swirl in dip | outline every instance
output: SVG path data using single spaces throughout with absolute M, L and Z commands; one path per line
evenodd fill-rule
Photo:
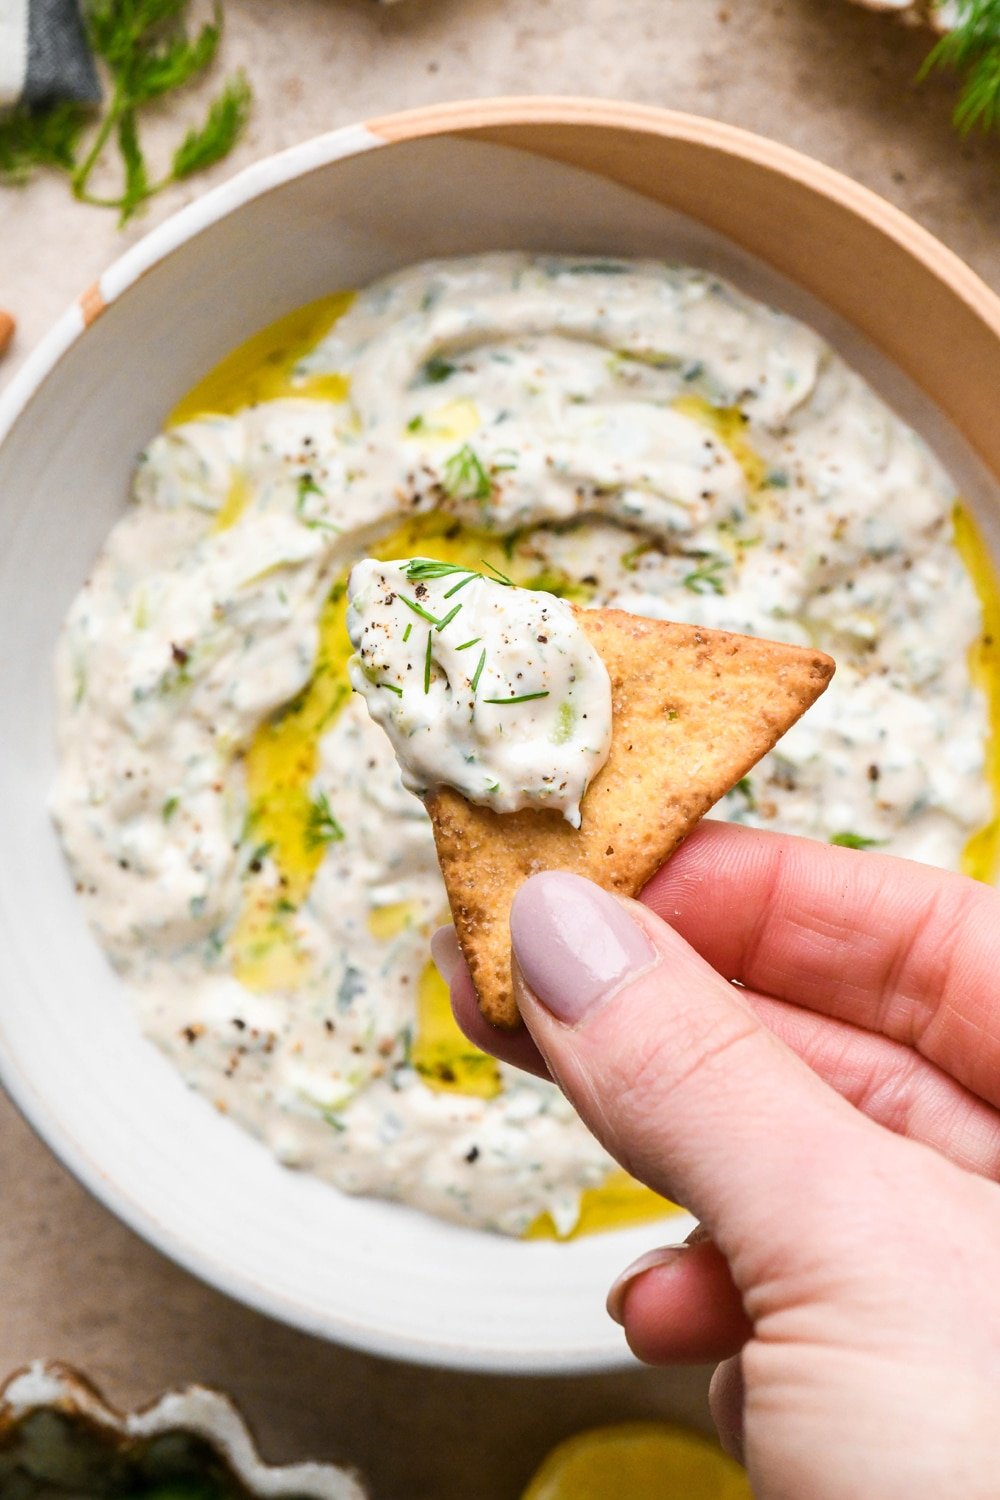
M 90 922 L 133 997 L 141 1024 L 195 1087 L 268 1144 L 282 1161 L 314 1171 L 346 1191 L 390 1197 L 469 1225 L 522 1234 L 544 1213 L 565 1234 L 613 1166 L 554 1088 L 475 1053 L 451 1030 L 444 993 L 428 963 L 428 934 L 446 912 L 429 826 L 419 800 L 404 789 L 390 744 L 349 688 L 346 577 L 358 559 L 431 558 L 569 599 L 821 647 L 839 663 L 831 689 L 718 810 L 731 819 L 958 867 L 969 838 L 991 815 L 984 761 L 986 707 L 967 665 L 981 619 L 975 591 L 952 543 L 953 485 L 922 441 L 810 330 L 700 271 L 662 264 L 500 254 L 420 265 L 300 315 L 280 333 L 251 342 L 235 389 L 221 366 L 139 459 L 130 511 L 116 527 L 67 618 L 58 649 L 60 767 L 52 807 Z

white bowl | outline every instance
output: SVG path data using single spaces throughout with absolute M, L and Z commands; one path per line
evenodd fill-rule
M 991 515 L 993 481 L 971 452 L 1000 470 L 1000 425 L 993 420 L 994 393 L 1000 386 L 1000 305 L 962 264 L 889 206 L 817 164 L 726 126 L 651 110 L 569 100 L 522 100 L 470 105 L 391 118 L 327 135 L 258 164 L 165 223 L 119 260 L 65 315 L 0 402 L 0 804 L 5 808 L 0 886 L 0 1070 L 13 1099 L 66 1164 L 112 1210 L 164 1252 L 226 1292 L 308 1331 L 386 1354 L 440 1364 L 496 1370 L 579 1370 L 614 1365 L 630 1357 L 602 1302 L 611 1277 L 644 1247 L 688 1232 L 687 1218 L 558 1245 L 507 1240 L 454 1227 L 385 1203 L 343 1196 L 315 1179 L 280 1168 L 263 1147 L 215 1113 L 140 1034 L 123 991 L 85 925 L 45 809 L 54 760 L 50 661 L 60 621 L 124 503 L 134 457 L 182 393 L 218 358 L 260 326 L 327 291 L 359 284 L 424 256 L 504 248 L 663 255 L 707 264 L 818 325 L 939 447 L 966 489 Z

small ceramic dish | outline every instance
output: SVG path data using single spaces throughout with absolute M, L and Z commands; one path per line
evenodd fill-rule
M 614 103 L 536 98 L 457 105 L 372 121 L 303 144 L 253 167 L 153 231 L 88 288 L 29 360 L 0 406 L 0 799 L 5 811 L 0 879 L 0 1067 L 5 1084 L 28 1118 L 78 1177 L 123 1219 L 173 1258 L 234 1296 L 314 1333 L 409 1359 L 498 1371 L 603 1368 L 629 1359 L 622 1335 L 604 1314 L 603 1293 L 617 1271 L 644 1248 L 688 1231 L 686 1219 L 559 1244 L 510 1240 L 458 1228 L 387 1203 L 348 1197 L 286 1168 L 189 1090 L 138 1030 L 126 997 L 85 925 L 45 809 L 54 764 L 51 659 L 59 623 L 126 499 L 134 458 L 182 394 L 223 355 L 257 329 L 303 303 L 429 256 L 507 248 L 658 256 L 706 265 L 817 326 L 938 448 L 994 538 L 998 512 L 993 496 L 1000 467 L 1000 303 L 969 269 L 906 217 L 856 184 L 787 149 L 716 122 Z
M 364 1500 L 365 1490 L 351 1473 L 328 1464 L 304 1463 L 278 1469 L 262 1463 L 243 1419 L 228 1397 L 200 1386 L 169 1392 L 147 1407 L 128 1414 L 117 1412 L 79 1372 L 60 1364 L 38 1363 L 10 1377 L 0 1389 L 0 1494 L 7 1500 L 266 1500 Z

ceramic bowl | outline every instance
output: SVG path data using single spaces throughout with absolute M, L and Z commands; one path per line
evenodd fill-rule
M 256 165 L 157 228 L 87 289 L 30 359 L 0 405 L 0 796 L 4 819 L 0 888 L 0 1068 L 9 1093 L 63 1161 L 120 1217 L 181 1264 L 236 1297 L 316 1334 L 409 1359 L 490 1370 L 578 1370 L 611 1366 L 630 1357 L 602 1304 L 612 1276 L 641 1250 L 690 1229 L 687 1219 L 560 1244 L 519 1242 L 457 1228 L 382 1202 L 344 1197 L 311 1177 L 286 1170 L 194 1094 L 138 1031 L 124 994 L 87 929 L 45 810 L 54 757 L 50 663 L 58 625 L 124 503 L 134 457 L 184 391 L 221 356 L 263 324 L 333 289 L 357 285 L 426 256 L 509 248 L 665 256 L 705 264 L 815 324 L 936 445 L 995 536 L 995 475 L 1000 472 L 1000 304 L 971 271 L 903 215 L 855 184 L 785 148 L 712 121 L 606 102 L 534 98 L 458 105 L 380 119 L 315 139 Z
M 333 1465 L 308 1462 L 277 1468 L 264 1464 L 241 1415 L 228 1397 L 199 1385 L 169 1392 L 136 1412 L 119 1413 L 84 1376 L 70 1366 L 39 1361 L 9 1378 L 0 1388 L 0 1492 L 6 1500 L 218 1500 L 365 1500 L 366 1491 L 354 1475 Z

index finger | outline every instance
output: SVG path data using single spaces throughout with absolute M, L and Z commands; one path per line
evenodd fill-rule
M 1000 1107 L 1000 893 L 968 878 L 890 856 L 833 847 L 804 839 L 711 822 L 702 824 L 645 888 L 641 900 L 676 929 L 719 973 L 748 987 L 906 1043 L 987 1101 Z

